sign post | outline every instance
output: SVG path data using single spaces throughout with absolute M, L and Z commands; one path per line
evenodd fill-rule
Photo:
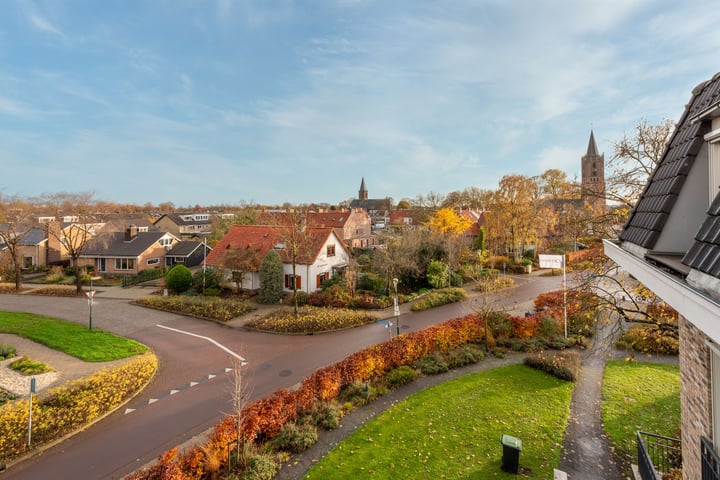
M 30 390 L 29 411 L 28 434 L 28 441 L 27 443 L 28 447 L 31 447 L 32 417 L 33 395 L 36 391 L 36 379 L 34 375 L 30 380 Z
M 396 326 L 397 334 L 399 337 L 400 333 L 399 314 L 398 291 L 397 292 L 398 278 L 393 278 L 392 280 L 394 288 L 394 314 Z
M 89 329 L 92 330 L 92 311 L 94 295 L 96 292 L 95 290 L 91 290 L 87 292 L 86 291 L 87 298 L 88 296 L 89 314 Z
M 567 297 L 566 278 L 565 255 L 545 255 L 541 254 L 539 257 L 539 264 L 541 268 L 562 268 L 563 276 L 563 304 L 564 326 L 564 334 L 567 339 Z

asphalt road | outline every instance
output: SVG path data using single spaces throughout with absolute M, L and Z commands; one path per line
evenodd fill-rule
M 246 358 L 245 378 L 250 388 L 250 400 L 261 398 L 279 389 L 291 387 L 320 367 L 331 364 L 364 347 L 387 340 L 392 332 L 383 326 L 375 324 L 340 332 L 310 336 L 289 336 L 248 332 L 186 317 L 147 309 L 129 304 L 127 300 L 103 299 L 100 294 L 93 310 L 93 326 L 135 339 L 151 347 L 159 358 L 159 370 L 153 382 L 126 406 L 85 430 L 1 473 L 0 480 L 93 479 L 118 479 L 153 461 L 164 451 L 193 439 L 231 412 L 230 394 L 231 382 L 226 370 L 232 366 L 233 357 L 227 350 Z M 0 295 L 0 310 L 31 312 L 88 324 L 87 301 L 79 298 L 62 298 L 19 295 Z M 561 288 L 562 277 L 523 277 L 518 277 L 517 286 L 499 295 L 494 302 L 495 308 L 516 308 L 534 299 L 538 293 Z M 401 332 L 405 333 L 473 312 L 472 304 L 467 302 L 440 307 L 429 311 L 405 314 L 400 317 Z

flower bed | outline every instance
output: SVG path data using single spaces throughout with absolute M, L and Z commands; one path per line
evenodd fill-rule
M 249 328 L 280 333 L 300 333 L 323 332 L 359 326 L 370 323 L 376 320 L 375 316 L 367 312 L 336 308 L 322 308 L 307 306 L 299 309 L 296 317 L 292 309 L 287 309 L 269 314 L 261 318 L 252 320 L 245 325 Z
M 191 315 L 197 317 L 225 322 L 254 310 L 255 309 L 247 300 L 234 300 L 211 297 L 169 296 L 147 296 L 134 300 L 132 303 L 151 308 Z
M 118 367 L 102 370 L 88 377 L 74 381 L 64 386 L 53 389 L 41 398 L 33 397 L 33 446 L 36 447 L 54 440 L 85 425 L 117 407 L 144 386 L 154 374 L 157 367 L 157 358 L 151 354 L 144 354 Z M 28 400 L 22 399 L 0 406 L 0 457 L 9 460 L 27 452 Z

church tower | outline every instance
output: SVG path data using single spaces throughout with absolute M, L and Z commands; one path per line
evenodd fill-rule
M 587 151 L 581 160 L 581 192 L 582 198 L 588 205 L 592 205 L 595 209 L 600 208 L 604 209 L 606 206 L 605 196 L 606 192 L 605 181 L 605 171 L 604 173 L 605 161 L 604 154 L 599 154 L 593 131 L 591 130 Z
M 361 202 L 367 202 L 368 198 L 368 191 L 366 188 L 364 178 L 363 176 L 361 183 L 359 191 L 358 200 Z

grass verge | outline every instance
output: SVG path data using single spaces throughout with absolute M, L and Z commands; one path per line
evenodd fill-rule
M 15 334 L 88 362 L 105 362 L 125 358 L 144 353 L 148 350 L 146 346 L 133 340 L 121 337 L 102 330 L 90 330 L 86 327 L 78 324 L 29 313 L 0 311 L 0 333 Z
M 502 451 L 500 438 L 503 433 L 518 437 L 523 441 L 520 457 L 520 465 L 525 478 L 550 479 L 559 460 L 564 432 L 568 417 L 573 384 L 521 365 L 505 367 L 466 376 L 423 391 L 392 407 L 347 438 L 309 471 L 305 479 L 338 479 L 353 478 L 376 479 L 459 478 L 518 478 L 500 470 Z
M 675 438 L 679 438 L 680 430 L 680 394 L 679 367 L 671 365 L 617 361 L 608 361 L 604 375 L 602 413 L 605 430 L 609 435 L 622 468 L 627 472 L 630 464 L 636 462 L 636 431 L 641 430 L 647 432 Z

